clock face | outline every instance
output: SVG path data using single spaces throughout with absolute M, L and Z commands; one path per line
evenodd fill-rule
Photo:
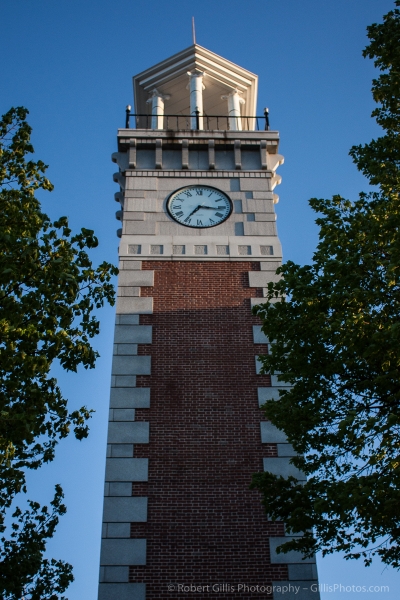
M 232 203 L 228 196 L 223 192 L 215 188 L 201 185 L 192 185 L 180 189 L 172 193 L 167 203 L 167 208 L 168 212 L 173 219 L 179 223 L 185 226 L 197 228 L 206 228 L 213 227 L 220 224 L 228 218 L 232 211 Z

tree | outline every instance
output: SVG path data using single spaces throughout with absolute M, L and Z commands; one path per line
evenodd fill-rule
M 86 250 L 96 247 L 98 243 L 93 231 L 85 229 L 73 236 L 65 216 L 54 222 L 42 212 L 39 200 L 34 196 L 38 189 L 52 191 L 53 186 L 45 176 L 46 166 L 42 161 L 27 160 L 33 149 L 30 141 L 31 129 L 26 120 L 27 110 L 21 107 L 9 110 L 0 121 L 0 444 L 0 532 L 5 532 L 4 517 L 17 493 L 26 492 L 25 469 L 38 469 L 44 463 L 53 460 L 56 444 L 73 430 L 76 438 L 81 439 L 88 435 L 87 421 L 91 413 L 86 407 L 70 412 L 56 380 L 49 373 L 55 360 L 66 370 L 76 371 L 79 365 L 92 369 L 98 355 L 89 342 L 99 331 L 99 322 L 93 311 L 107 302 L 114 305 L 114 289 L 110 281 L 117 269 L 106 262 L 94 269 Z M 59 598 L 56 594 L 64 591 L 72 579 L 71 567 L 60 561 L 44 561 L 45 540 L 52 536 L 59 516 L 65 512 L 62 491 L 58 485 L 50 510 L 31 501 L 27 512 L 15 511 L 11 539 L 2 538 L 0 548 L 0 596 L 3 600 L 25 598 Z
M 271 353 L 262 357 L 264 373 L 282 373 L 278 377 L 294 386 L 281 391 L 279 401 L 269 400 L 264 406 L 266 417 L 287 435 L 288 440 L 299 454 L 291 461 L 308 475 L 304 486 L 291 476 L 287 479 L 267 473 L 255 474 L 252 486 L 262 491 L 264 507 L 271 519 L 284 521 L 290 533 L 306 532 L 282 545 L 280 551 L 299 550 L 308 556 L 319 550 L 323 555 L 343 550 L 346 558 L 363 558 L 368 565 L 376 554 L 384 563 L 400 567 L 400 311 L 400 141 L 400 10 L 396 8 L 384 16 L 383 23 L 368 26 L 369 44 L 362 54 L 373 59 L 381 74 L 373 82 L 373 97 L 379 105 L 372 114 L 384 131 L 384 135 L 366 145 L 353 147 L 350 152 L 356 165 L 376 188 L 371 193 L 361 193 L 354 203 L 337 196 L 329 200 L 311 198 L 310 205 L 320 215 L 316 222 L 320 226 L 319 242 L 311 265 L 301 266 L 289 261 L 277 270 L 282 279 L 268 286 L 268 303 L 255 308 L 255 313 L 262 318 L 264 331 L 271 343 Z

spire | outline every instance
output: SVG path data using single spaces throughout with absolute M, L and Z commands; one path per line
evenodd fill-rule
M 192 17 L 192 29 L 193 45 L 197 44 L 196 43 L 195 26 L 195 19 L 196 18 Z

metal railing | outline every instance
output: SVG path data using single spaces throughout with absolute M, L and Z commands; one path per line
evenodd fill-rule
M 258 131 L 269 131 L 269 113 L 266 108 L 263 116 L 250 116 L 206 115 L 200 115 L 199 110 L 192 115 L 158 115 L 140 114 L 130 113 L 130 105 L 126 110 L 126 117 L 125 128 L 143 129 L 182 130 L 218 130 L 227 131 L 231 130 Z M 135 118 L 135 125 L 131 127 L 131 117 Z M 154 121 L 157 121 L 158 127 L 153 127 Z M 162 127 L 159 126 L 162 118 Z

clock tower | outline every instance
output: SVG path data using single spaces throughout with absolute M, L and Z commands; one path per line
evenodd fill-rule
M 282 253 L 276 230 L 274 204 L 279 200 L 274 190 L 281 178 L 275 172 L 281 163 L 278 132 L 269 130 L 268 113 L 256 118 L 257 76 L 196 44 L 133 77 L 135 112 L 127 108 L 126 128 L 118 130 L 118 151 L 112 156 L 119 169 L 113 180 L 119 185 L 117 218 L 121 221 L 119 255 L 120 259 L 106 467 L 99 600 L 158 600 L 215 597 L 219 600 L 253 598 L 318 599 L 315 559 L 303 559 L 298 553 L 278 554 L 276 548 L 286 540 L 284 523 L 271 523 L 264 512 L 257 492 L 249 490 L 252 474 L 263 469 L 285 476 L 305 477 L 290 463 L 293 450 L 282 433 L 267 421 L 258 407 L 268 398 L 279 398 L 277 376 L 260 375 L 257 355 L 268 352 L 268 342 L 250 308 L 263 301 L 267 284 L 275 280 Z

